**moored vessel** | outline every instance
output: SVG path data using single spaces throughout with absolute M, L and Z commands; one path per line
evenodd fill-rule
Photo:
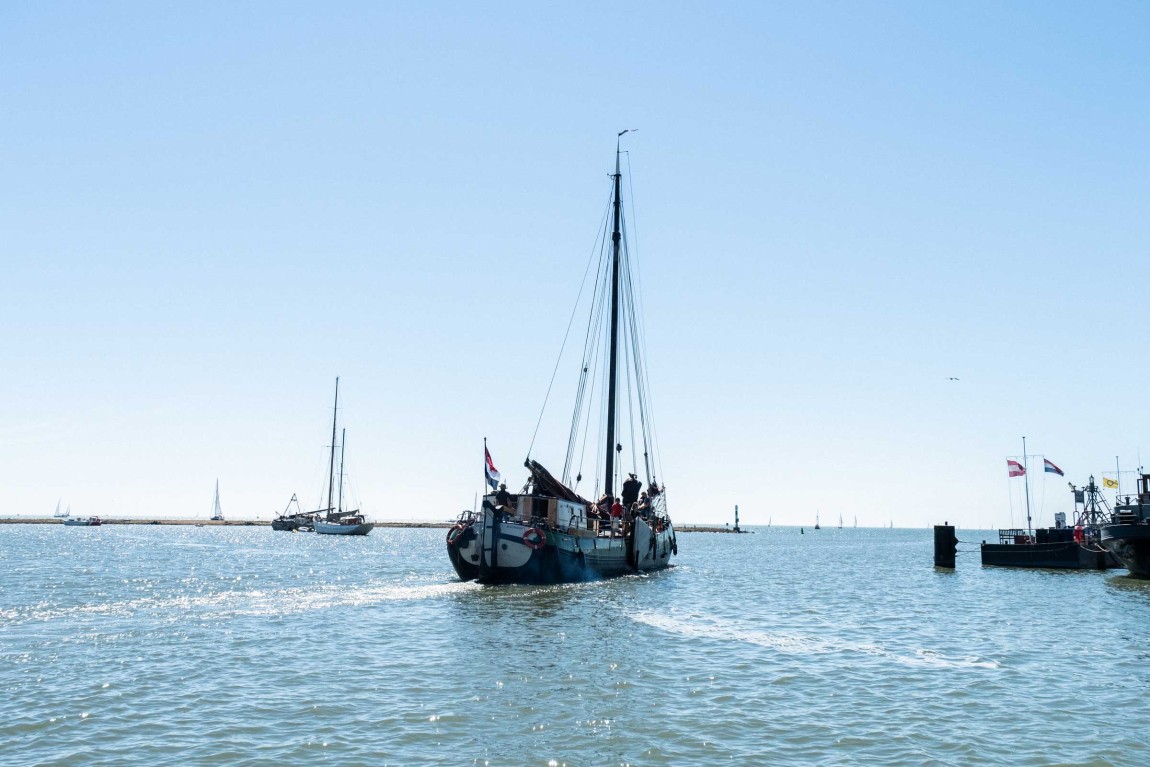
M 621 190 L 620 148 L 618 140 L 609 209 L 612 223 L 608 241 L 606 223 L 601 231 L 598 268 L 562 473 L 558 478 L 531 456 L 532 443 L 525 464 L 529 477 L 518 495 L 508 492 L 485 446 L 485 478 L 490 487 L 478 508 L 464 511 L 447 534 L 447 554 L 461 580 L 485 583 L 556 583 L 577 582 L 666 568 L 678 550 L 674 528 L 667 510 L 666 488 L 656 481 L 657 461 L 651 423 L 647 374 L 642 355 L 642 334 L 637 311 L 639 303 L 631 268 Z M 603 467 L 589 492 L 579 490 L 586 444 L 598 444 Z M 623 480 L 623 423 L 628 424 L 632 470 Z M 597 437 L 589 438 L 593 425 L 599 429 Z M 602 413 L 602 420 L 589 416 Z
M 275 531 L 304 532 L 314 532 L 315 513 L 305 513 L 299 505 L 297 495 L 293 494 L 285 508 L 271 523 L 271 529 Z M 291 511 L 293 504 L 296 511 Z
M 1110 522 L 1101 528 L 1101 543 L 1128 569 L 1131 576 L 1145 579 L 1150 578 L 1150 474 L 1139 473 L 1137 496 L 1125 496 L 1121 502 L 1116 502 Z
M 333 411 L 332 438 L 327 485 L 327 507 L 310 513 L 312 519 L 311 528 L 317 534 L 329 535 L 366 536 L 374 527 L 374 523 L 367 522 L 358 509 L 354 510 L 343 510 L 343 497 L 344 461 L 343 446 L 346 441 L 346 429 L 342 434 L 340 444 L 341 455 L 340 462 L 338 499 L 335 494 L 336 485 L 335 470 L 336 432 L 338 423 L 339 379 L 337 376 L 335 384 L 335 397 Z
M 1067 526 L 1065 512 L 1055 513 L 1055 526 L 1034 529 L 1031 518 L 1027 450 L 1024 436 L 1022 461 L 1007 459 L 1008 476 L 1012 478 L 1023 477 L 1027 517 L 1027 528 L 1012 528 L 998 529 L 999 539 L 997 543 L 982 542 L 980 549 L 981 563 L 985 566 L 1060 569 L 1105 569 L 1119 566 L 1118 562 L 1100 543 L 1100 528 L 1109 510 L 1091 475 L 1088 485 L 1080 490 L 1071 485 L 1074 496 L 1075 521 L 1073 526 Z M 1043 458 L 1044 472 L 1064 476 L 1063 471 L 1051 461 Z
M 88 518 L 65 518 L 62 523 L 66 526 L 85 526 L 89 527 L 102 526 L 103 522 L 101 518 L 97 516 L 92 516 Z

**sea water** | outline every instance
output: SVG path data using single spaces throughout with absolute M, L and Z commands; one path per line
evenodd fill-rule
M 458 582 L 446 558 L 443 529 L 377 529 L 366 539 L 278 533 L 263 527 L 227 527 L 0 525 L 0 765 L 717 765 L 1150 765 L 1147 695 L 1150 690 L 1150 584 L 1111 572 L 1061 572 L 981 568 L 975 546 L 962 545 L 955 572 L 934 569 L 930 530 L 756 528 L 748 535 L 680 533 L 677 564 L 665 572 L 592 583 L 545 587 L 486 587 Z M 990 532 L 958 531 L 964 542 L 990 538 Z

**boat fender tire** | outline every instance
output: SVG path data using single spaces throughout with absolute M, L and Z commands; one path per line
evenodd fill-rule
M 456 543 L 462 535 L 465 529 L 464 525 L 460 523 L 455 525 L 448 530 L 446 537 L 446 542 L 448 545 L 452 545 Z
M 531 527 L 524 532 L 522 538 L 524 545 L 534 550 L 542 549 L 546 544 L 547 538 L 545 533 L 538 528 Z

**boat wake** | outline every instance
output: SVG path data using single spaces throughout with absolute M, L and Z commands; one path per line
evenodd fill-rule
M 704 638 L 752 644 L 788 654 L 807 655 L 842 653 L 856 653 L 873 656 L 909 666 L 948 668 L 978 668 L 995 669 L 1000 667 L 998 662 L 970 656 L 950 657 L 932 650 L 918 649 L 911 654 L 894 651 L 872 643 L 861 643 L 800 633 L 773 633 L 747 627 L 734 621 L 710 618 L 687 620 L 677 616 L 650 612 L 642 612 L 629 616 L 637 622 L 670 633 L 691 638 Z
M 0 626 L 11 626 L 30 622 L 93 617 L 128 617 L 152 613 L 159 617 L 170 616 L 176 619 L 192 614 L 202 618 L 284 615 L 343 607 L 369 606 L 387 602 L 439 598 L 478 589 L 477 584 L 453 583 L 410 585 L 387 583 L 350 588 L 340 585 L 313 586 L 302 588 L 243 590 L 162 598 L 146 598 L 67 607 L 56 607 L 43 604 L 0 610 Z

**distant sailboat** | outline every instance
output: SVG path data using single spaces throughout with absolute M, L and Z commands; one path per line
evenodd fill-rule
M 367 522 L 358 509 L 345 511 L 342 507 L 344 446 L 346 442 L 346 429 L 342 432 L 340 444 L 340 468 L 338 506 L 333 506 L 335 483 L 334 469 L 335 465 L 335 438 L 337 425 L 339 380 L 337 376 L 336 382 L 331 454 L 329 467 L 327 509 L 316 510 L 313 524 L 315 533 L 326 535 L 343 535 L 366 536 L 374 527 L 374 523 Z
M 814 527 L 815 530 L 820 530 L 821 528 L 819 520 L 819 513 L 820 512 L 816 511 L 816 524 Z
M 857 527 L 857 516 L 854 517 L 854 523 L 853 525 L 856 529 Z
M 66 518 L 70 516 L 70 505 L 67 511 L 61 512 L 60 507 L 61 500 L 58 500 L 57 506 L 55 511 L 53 515 L 54 518 Z
M 843 522 L 841 513 L 840 512 L 839 519 L 839 526 L 838 524 L 839 529 L 843 529 Z
M 211 521 L 224 521 L 224 518 L 220 503 L 218 478 L 216 481 L 215 494 L 213 508 L 213 513 L 211 517 Z

